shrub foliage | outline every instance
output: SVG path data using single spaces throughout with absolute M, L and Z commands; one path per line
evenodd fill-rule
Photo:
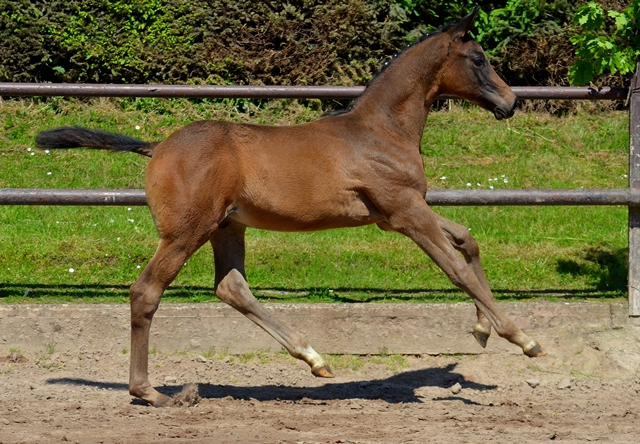
M 567 70 L 575 62 L 573 41 L 578 41 L 584 27 L 583 21 L 575 21 L 575 13 L 588 0 L 290 0 L 286 2 L 271 0 L 210 0 L 203 2 L 184 0 L 13 0 L 0 2 L 0 81 L 37 82 L 270 84 L 365 84 L 385 60 L 416 40 L 423 33 L 460 18 L 478 2 L 483 9 L 476 25 L 476 37 L 488 51 L 497 70 L 511 84 L 567 84 Z M 630 0 L 599 0 L 611 17 L 629 7 Z M 638 23 L 629 21 L 628 26 L 638 27 Z

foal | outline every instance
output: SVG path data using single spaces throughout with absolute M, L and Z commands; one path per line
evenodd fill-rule
M 372 81 L 363 94 L 347 112 L 302 125 L 288 126 L 263 126 L 211 121 L 195 122 L 179 130 L 160 143 L 149 143 L 123 136 L 76 127 L 55 129 L 38 134 L 36 141 L 40 149 L 84 147 L 135 152 L 151 157 L 146 172 L 146 198 L 160 238 L 158 249 L 130 291 L 132 335 L 129 392 L 155 406 L 166 405 L 170 399 L 153 388 L 148 379 L 148 354 L 150 325 L 162 295 L 188 258 L 208 241 L 212 244 L 215 261 L 215 293 L 220 299 L 241 312 L 273 336 L 293 356 L 308 363 L 314 376 L 333 377 L 323 360 L 301 336 L 270 315 L 253 296 L 245 279 L 245 231 L 247 227 L 281 231 L 306 231 L 376 224 L 382 229 L 396 231 L 411 238 L 442 269 L 456 286 L 468 293 L 477 306 L 477 322 L 472 333 L 483 348 L 493 328 L 502 337 L 522 348 L 529 357 L 546 355 L 544 348 L 527 336 L 496 305 L 480 263 L 478 245 L 466 229 L 434 213 L 424 200 L 427 187 L 419 145 L 430 106 L 441 93 L 459 96 L 493 112 L 497 120 L 513 116 L 517 98 L 493 70 L 479 45 L 467 35 L 478 8 L 458 23 L 438 31 L 400 54 Z

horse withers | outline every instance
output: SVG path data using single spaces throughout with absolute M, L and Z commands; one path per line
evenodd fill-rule
M 477 322 L 472 333 L 483 348 L 493 328 L 502 337 L 522 348 L 527 357 L 546 355 L 543 347 L 523 333 L 496 305 L 480 263 L 478 246 L 467 229 L 438 215 L 424 202 L 427 185 L 419 144 L 430 107 L 441 93 L 462 97 L 494 113 L 497 119 L 512 117 L 518 99 L 493 70 L 479 44 L 467 35 L 477 13 L 477 8 L 458 23 L 435 32 L 398 55 L 370 83 L 361 97 L 346 112 L 301 125 L 271 126 L 202 121 L 185 126 L 158 143 L 148 143 L 130 137 L 76 127 L 57 128 L 37 135 L 37 147 L 49 149 L 84 147 L 120 151 L 130 151 L 151 157 L 146 172 L 146 198 L 160 238 L 158 249 L 130 291 L 131 319 L 131 353 L 129 393 L 157 407 L 169 404 L 171 399 L 152 388 L 148 375 L 149 332 L 152 320 L 162 295 L 192 254 L 207 242 L 212 244 L 215 263 L 215 294 L 271 334 L 293 356 L 307 362 L 316 377 L 334 376 L 319 354 L 300 335 L 274 317 L 258 303 L 250 291 L 245 274 L 245 231 L 247 227 L 281 231 L 306 231 L 376 224 L 382 229 L 396 231 L 412 239 L 448 276 L 453 284 L 467 292 L 477 306 Z

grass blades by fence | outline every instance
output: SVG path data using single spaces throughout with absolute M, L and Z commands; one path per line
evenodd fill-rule
M 496 122 L 491 114 L 478 109 L 455 107 L 451 110 L 433 112 L 428 120 L 422 145 L 426 174 L 431 187 L 443 189 L 570 188 L 622 188 L 627 186 L 628 142 L 628 114 L 624 112 L 583 112 L 562 117 L 521 113 L 509 121 Z M 33 148 L 33 138 L 38 131 L 63 125 L 79 125 L 126 133 L 147 140 L 160 140 L 177 128 L 193 120 L 212 118 L 263 123 L 299 123 L 320 116 L 320 102 L 273 101 L 260 103 L 226 100 L 221 102 L 149 99 L 99 99 L 88 101 L 46 99 L 0 102 L 0 188 L 143 188 L 145 157 L 83 150 L 40 152 Z M 94 207 L 0 206 L 0 301 L 11 303 L 34 302 L 127 302 L 129 287 L 153 254 L 158 240 L 146 207 Z M 469 227 L 480 244 L 486 274 L 498 300 L 582 298 L 620 298 L 626 294 L 627 254 L 627 208 L 621 207 L 437 207 L 439 213 Z M 278 233 L 249 230 L 247 238 L 247 274 L 258 299 L 287 302 L 311 301 L 336 302 L 443 302 L 468 300 L 418 248 L 402 236 L 370 227 L 310 233 Z M 213 261 L 210 246 L 205 246 L 189 261 L 164 299 L 177 302 L 212 301 Z

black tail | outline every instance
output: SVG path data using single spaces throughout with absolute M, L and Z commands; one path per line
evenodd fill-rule
M 41 132 L 37 135 L 35 140 L 37 148 L 44 149 L 79 148 L 81 147 L 117 151 L 125 151 L 134 152 L 151 158 L 154 149 L 158 142 L 152 143 L 146 142 L 124 135 L 111 133 L 99 130 L 95 130 L 74 126 L 72 127 L 62 127 Z

